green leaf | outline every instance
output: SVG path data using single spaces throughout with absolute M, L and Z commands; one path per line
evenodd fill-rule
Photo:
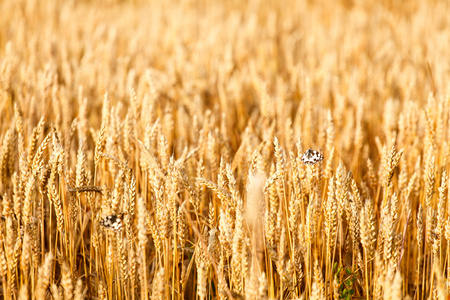
M 333 266 L 333 271 L 334 273 L 336 269 L 338 265 L 338 264 L 336 261 Z

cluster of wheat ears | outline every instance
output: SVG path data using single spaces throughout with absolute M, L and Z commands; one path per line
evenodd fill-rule
M 0 299 L 399 299 L 446 299 L 450 286 L 450 207 L 449 203 L 450 125 L 450 5 L 449 1 L 351 1 L 166 1 L 2 0 L 0 10 Z

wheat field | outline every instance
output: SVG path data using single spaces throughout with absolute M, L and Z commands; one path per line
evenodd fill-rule
M 450 289 L 450 207 L 449 203 L 450 129 L 450 1 L 443 0 L 319 1 L 290 0 L 207 1 L 1 0 L 0 7 L 0 299 L 334 299 L 447 299 Z

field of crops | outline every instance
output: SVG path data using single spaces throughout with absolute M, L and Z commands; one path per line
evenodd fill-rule
M 446 299 L 450 289 L 450 31 L 450 2 L 434 0 L 327 1 L 285 0 L 281 1 L 109 0 L 1 0 L 0 5 L 0 299 L 238 299 L 413 299 Z

